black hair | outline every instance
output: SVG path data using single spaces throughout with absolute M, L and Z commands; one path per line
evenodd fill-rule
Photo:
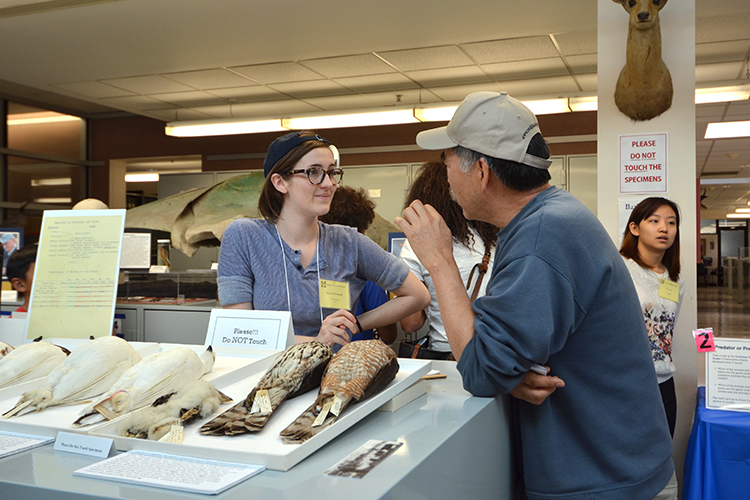
M 26 273 L 31 264 L 35 262 L 37 253 L 37 244 L 24 246 L 12 254 L 9 258 L 6 268 L 6 276 L 8 280 L 12 280 L 14 278 L 25 279 Z

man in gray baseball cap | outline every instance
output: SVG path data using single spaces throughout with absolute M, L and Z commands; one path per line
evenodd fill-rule
M 447 126 L 419 133 L 416 144 L 426 149 L 443 150 L 450 186 L 467 219 L 483 220 L 501 228 L 487 295 L 471 303 L 452 255 L 451 233 L 437 211 L 415 200 L 396 221 L 408 238 L 415 253 L 432 276 L 444 325 L 466 389 L 477 397 L 511 394 L 519 466 L 528 498 L 578 500 L 597 498 L 620 500 L 677 498 L 671 441 L 657 383 L 640 304 L 628 272 L 614 244 L 598 219 L 569 193 L 549 184 L 549 151 L 533 112 L 505 93 L 479 92 L 466 97 Z M 531 372 L 535 364 L 545 365 L 548 375 Z

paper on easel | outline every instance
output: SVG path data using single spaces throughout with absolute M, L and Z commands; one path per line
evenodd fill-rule
M 87 338 L 92 335 L 96 337 L 111 335 L 117 287 L 121 246 L 126 210 L 67 210 L 44 212 L 30 301 L 28 326 L 26 334 L 27 339 L 43 335 L 48 337 L 51 330 L 57 338 Z
M 187 492 L 206 494 L 217 494 L 265 470 L 263 466 L 214 461 L 133 450 L 75 471 L 74 475 L 163 488 Z

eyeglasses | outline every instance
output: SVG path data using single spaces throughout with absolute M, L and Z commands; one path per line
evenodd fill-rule
M 291 170 L 286 175 L 291 175 L 303 173 L 306 174 L 309 182 L 314 185 L 319 185 L 324 181 L 326 174 L 330 178 L 333 184 L 338 185 L 341 181 L 343 177 L 343 170 L 339 168 L 335 168 L 327 171 L 319 167 L 312 167 L 314 168 Z

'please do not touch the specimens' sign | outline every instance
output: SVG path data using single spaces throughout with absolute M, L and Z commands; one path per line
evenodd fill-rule
M 658 133 L 642 135 L 620 135 L 619 154 L 619 190 L 620 194 L 631 193 L 667 193 L 667 148 L 668 138 L 666 133 Z

